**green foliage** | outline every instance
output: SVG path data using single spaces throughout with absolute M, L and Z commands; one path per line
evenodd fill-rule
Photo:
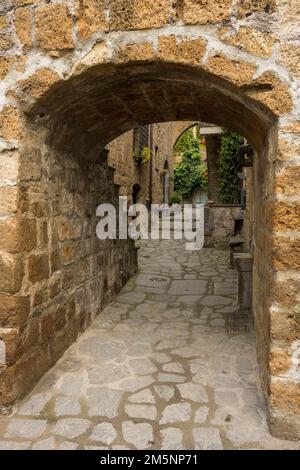
M 170 203 L 173 204 L 181 204 L 182 200 L 182 198 L 180 194 L 176 192 L 174 192 L 171 197 L 170 199 Z
M 219 153 L 219 165 L 220 187 L 220 198 L 223 203 L 233 204 L 239 202 L 239 193 L 237 173 L 240 162 L 240 158 L 238 154 L 238 150 L 244 142 L 243 137 L 238 134 L 225 129 L 221 136 L 221 143 Z
M 177 141 L 174 147 L 175 151 L 181 154 L 186 150 L 191 147 L 194 139 L 193 131 L 193 127 L 188 129 L 180 136 L 180 137 Z
M 146 164 L 150 161 L 151 157 L 151 150 L 150 148 L 145 146 L 135 157 L 136 161 L 141 164 L 144 165 Z
M 201 145 L 198 138 L 188 136 L 185 142 L 186 147 L 182 154 L 182 160 L 174 170 L 174 186 L 175 192 L 186 198 L 190 197 L 197 188 L 207 189 L 207 169 L 201 155 Z M 187 133 L 189 133 L 188 129 Z

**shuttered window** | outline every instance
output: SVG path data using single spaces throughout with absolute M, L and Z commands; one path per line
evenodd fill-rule
M 134 137 L 133 135 L 134 141 L 133 146 L 135 155 L 137 155 L 142 151 L 144 147 L 149 147 L 149 125 L 145 125 L 134 129 Z

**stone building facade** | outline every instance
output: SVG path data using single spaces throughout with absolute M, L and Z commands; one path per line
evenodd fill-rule
M 151 151 L 150 161 L 146 164 L 137 163 L 135 158 L 136 148 L 136 135 L 134 130 L 125 133 L 110 143 L 107 147 L 109 151 L 108 164 L 115 169 L 114 182 L 120 186 L 120 195 L 124 195 L 128 197 L 128 202 L 131 203 L 134 198 L 135 202 L 160 204 L 168 201 L 173 191 L 173 137 L 177 124 L 172 122 L 152 124 L 147 127 L 146 144 Z M 183 126 L 188 126 L 184 122 Z
M 121 284 L 118 274 L 122 265 L 124 281 L 135 269 L 134 248 L 127 242 L 111 242 L 104 246 L 94 237 L 95 203 L 99 199 L 113 200 L 115 191 L 107 169 L 100 159 L 102 149 L 116 137 L 138 126 L 158 122 L 191 120 L 209 122 L 235 130 L 246 137 L 256 150 L 253 172 L 253 306 L 261 381 L 269 410 L 269 423 L 273 434 L 293 438 L 300 437 L 299 316 L 300 265 L 299 202 L 300 175 L 299 62 L 298 36 L 300 17 L 298 0 L 225 0 L 217 3 L 211 0 L 150 1 L 132 0 L 25 0 L 3 0 L 0 6 L 0 149 L 0 297 L 1 378 L 0 402 L 7 403 L 23 395 L 63 352 L 96 313 L 94 309 L 110 285 L 113 290 Z M 80 299 L 94 295 L 91 305 Z M 109 281 L 107 273 L 115 273 Z M 70 207 L 61 204 L 67 199 Z

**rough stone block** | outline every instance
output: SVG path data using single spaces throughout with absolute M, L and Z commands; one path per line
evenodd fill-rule
M 273 230 L 277 232 L 280 231 L 300 231 L 300 204 L 295 202 L 296 203 L 289 203 L 281 201 L 272 201 L 269 205 L 267 209 L 267 221 L 271 228 Z
M 0 80 L 3 80 L 10 71 L 15 61 L 15 58 L 13 57 L 6 57 L 2 56 L 1 58 L 0 56 Z
M 18 187 L 16 186 L 3 186 L 5 187 L 0 187 L 0 213 L 13 213 L 17 211 L 18 209 L 19 194 Z
M 293 104 L 292 98 L 287 85 L 279 79 L 279 77 L 273 72 L 268 71 L 264 73 L 256 79 L 244 85 L 244 90 L 253 98 L 261 102 L 274 112 L 277 116 L 283 115 L 291 111 Z
M 269 33 L 264 32 L 257 29 L 252 28 L 248 27 L 242 27 L 236 32 L 235 32 L 229 28 L 222 28 L 219 33 L 220 39 L 226 43 L 237 47 L 245 50 L 254 54 L 258 56 L 265 57 L 270 57 L 272 54 L 273 46 L 275 42 L 275 38 Z
M 105 0 L 77 0 L 76 3 L 77 25 L 79 36 L 85 39 L 89 37 L 94 33 L 108 30 L 108 22 L 107 17 L 105 13 Z
M 280 49 L 280 62 L 293 74 L 297 77 L 299 77 L 300 75 L 300 48 L 298 44 L 292 42 L 288 42 L 290 43 L 283 44 Z
M 0 296 L 0 328 L 10 328 L 19 326 L 21 327 L 25 325 L 29 316 L 30 310 L 30 297 L 15 296 L 2 294 Z
M 183 5 L 182 9 L 183 21 L 187 24 L 211 24 L 218 23 L 227 19 L 230 17 L 232 8 L 232 0 L 224 0 L 221 2 L 216 2 L 212 0 L 183 0 Z
M 67 6 L 62 4 L 49 4 L 51 5 L 42 6 L 37 9 L 35 14 L 36 32 L 36 40 L 38 45 L 45 50 L 54 51 L 61 51 L 71 49 L 73 49 L 74 46 L 72 34 L 72 27 L 73 29 L 72 19 L 69 13 Z
M 60 81 L 60 77 L 57 72 L 51 69 L 47 68 L 42 68 L 26 79 L 21 81 L 19 85 L 22 92 L 26 94 L 30 97 L 40 98 L 40 97 L 51 88 L 51 86 Z
M 238 10 L 238 17 L 243 18 L 248 17 L 256 13 L 262 13 L 271 14 L 276 11 L 276 0 L 238 0 L 237 4 Z
M 168 36 L 160 36 L 158 43 L 158 58 L 161 60 L 165 60 L 171 62 L 186 63 L 188 64 L 199 65 L 204 54 L 206 46 L 206 42 L 201 39 L 189 39 L 183 40 L 177 43 L 175 34 Z
M 0 291 L 12 294 L 17 293 L 20 289 L 23 277 L 23 265 L 22 261 L 19 257 L 9 254 L 2 253 L 0 256 Z
M 170 17 L 170 4 L 169 0 L 149 0 L 146 2 L 143 0 L 111 0 L 109 4 L 110 16 L 110 30 L 130 30 L 139 29 L 158 28 L 168 24 Z
M 248 82 L 252 77 L 256 69 L 256 65 L 241 61 L 237 60 L 233 60 L 227 57 L 224 54 L 220 53 L 209 58 L 203 67 L 208 71 L 212 73 L 230 81 L 235 84 L 240 86 Z
M 11 105 L 6 105 L 0 113 L 0 137 L 7 139 L 19 139 L 23 134 L 21 126 L 20 115 L 18 110 L 15 106 Z
M 272 380 L 270 386 L 270 402 L 272 407 L 281 411 L 285 411 L 300 416 L 300 383 L 295 382 L 287 380 Z
M 300 238 L 284 237 L 277 237 L 272 239 L 271 243 L 272 251 L 272 260 L 273 266 L 275 270 L 296 270 L 300 269 Z
M 0 328 L 0 341 L 3 341 L 5 348 L 5 364 L 8 365 L 14 364 L 19 358 L 21 354 L 22 350 L 19 339 L 19 330 L 15 328 Z
M 290 166 L 283 169 L 278 173 L 276 174 L 275 181 L 275 185 L 276 185 L 275 189 L 276 193 L 281 195 L 288 196 L 295 196 L 299 194 L 300 180 L 300 166 Z
M 22 45 L 28 48 L 32 46 L 32 14 L 30 10 L 26 8 L 17 8 L 15 12 L 15 26 L 17 35 Z
M 137 62 L 148 62 L 154 59 L 154 54 L 153 47 L 151 43 L 139 43 L 137 44 L 129 44 L 124 47 L 120 48 L 117 53 L 116 59 L 117 63 Z
M 0 231 L 1 249 L 6 251 L 9 253 L 20 253 L 24 251 L 30 251 L 36 247 L 36 223 L 34 219 L 28 219 L 8 218 L 10 219 L 0 220 Z
M 277 376 L 283 376 L 287 373 L 290 368 L 292 364 L 291 360 L 292 360 L 291 356 L 290 351 L 277 351 L 275 350 L 271 352 L 270 363 L 270 370 L 272 375 Z
M 34 284 L 37 282 L 44 280 L 42 279 L 47 279 L 49 275 L 49 266 L 48 255 L 44 254 L 46 255 L 31 255 L 28 260 L 28 280 Z

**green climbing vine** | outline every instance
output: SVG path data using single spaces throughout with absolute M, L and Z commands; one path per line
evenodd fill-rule
M 194 136 L 191 130 L 189 128 L 183 135 L 174 148 L 178 152 L 182 151 L 182 158 L 180 163 L 174 169 L 174 193 L 170 201 L 178 202 L 184 198 L 189 198 L 197 188 L 207 189 L 207 167 L 203 159 L 203 148 L 205 144 L 204 140 Z
M 243 137 L 238 134 L 225 129 L 221 136 L 221 140 L 219 154 L 219 166 L 220 188 L 220 198 L 223 203 L 233 204 L 239 202 L 239 197 L 238 178 L 237 173 L 240 163 L 239 149 L 243 145 L 244 141 Z

